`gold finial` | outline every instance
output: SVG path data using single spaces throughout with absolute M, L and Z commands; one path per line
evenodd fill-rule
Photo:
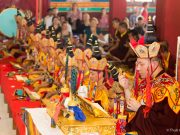
M 57 34 L 57 38 L 60 38 L 60 34 Z
M 120 68 L 119 67 L 118 71 L 121 76 L 123 73 L 122 69 Z
M 65 82 L 62 88 L 61 89 L 62 94 L 63 93 L 67 93 L 70 92 L 70 89 L 69 89 L 67 84 Z
M 39 26 L 41 24 L 43 20 L 41 19 L 39 19 L 38 22 Z
M 149 21 L 152 21 L 152 17 L 150 15 L 148 18 Z
M 71 45 L 72 44 L 70 38 L 68 38 L 68 44 Z

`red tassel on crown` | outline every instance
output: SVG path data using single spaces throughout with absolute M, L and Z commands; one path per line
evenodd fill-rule
M 148 117 L 148 114 L 150 110 L 152 105 L 151 90 L 151 81 L 150 76 L 149 69 L 147 69 L 146 82 L 146 106 L 143 111 L 145 119 L 146 118 Z
M 136 71 L 135 76 L 135 82 L 134 95 L 137 100 L 138 95 L 139 83 L 139 78 L 140 74 L 139 76 L 139 71 Z
M 144 45 L 145 41 L 144 36 L 143 36 L 137 41 L 136 41 L 133 39 L 130 40 L 131 45 L 135 48 L 137 45 Z

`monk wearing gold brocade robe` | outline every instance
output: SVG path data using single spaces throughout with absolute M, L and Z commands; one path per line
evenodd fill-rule
M 78 77 L 77 88 L 78 90 L 80 86 L 83 85 L 87 87 L 88 87 L 89 81 L 89 70 L 87 65 L 86 62 L 87 61 L 92 57 L 92 51 L 89 49 L 87 49 L 83 51 L 81 49 L 77 48 L 76 50 L 75 48 L 74 55 L 77 63 L 77 67 L 79 72 L 78 73 Z
M 153 42 L 155 43 L 150 44 L 147 46 L 138 45 L 133 49 L 138 57 L 136 64 L 136 81 L 134 90 L 134 94 L 130 94 L 133 92 L 130 89 L 128 79 L 123 75 L 119 75 L 119 81 L 120 85 L 124 88 L 127 104 L 127 108 L 134 112 L 129 112 L 129 116 L 128 123 L 126 126 L 126 131 L 130 132 L 135 130 L 140 135 L 179 135 L 180 123 L 180 91 L 178 82 L 173 78 L 164 72 L 164 71 L 159 58 L 157 57 L 160 47 L 159 43 Z M 139 77 L 141 80 L 140 82 Z
M 90 70 L 90 76 L 89 74 L 90 79 L 89 94 L 88 98 L 89 97 L 92 101 L 99 103 L 107 112 L 108 110 L 109 104 L 108 97 L 108 93 L 107 89 L 104 84 L 103 82 L 104 80 L 103 74 L 104 74 L 103 72 L 107 64 L 107 60 L 104 58 L 100 60 L 98 60 L 95 58 L 91 58 L 88 62 L 88 66 Z

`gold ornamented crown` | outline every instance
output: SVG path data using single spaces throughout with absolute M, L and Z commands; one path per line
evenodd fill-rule
M 87 64 L 90 70 L 92 70 L 103 71 L 107 65 L 107 60 L 104 58 L 100 59 L 102 60 L 98 60 L 95 58 L 91 58 L 88 62 Z
M 43 38 L 41 41 L 42 45 L 44 46 L 48 46 L 48 39 L 47 38 Z
M 67 85 L 67 84 L 64 83 L 62 88 L 61 89 L 61 93 L 69 93 L 70 91 L 70 90 Z
M 36 41 L 40 41 L 42 37 L 41 34 L 37 33 L 34 37 L 35 42 Z
M 51 39 L 50 37 L 49 42 L 49 46 L 54 47 L 55 47 L 55 43 L 52 37 Z
M 84 58 L 84 53 L 81 49 L 77 48 L 74 52 L 75 59 L 79 60 L 83 60 Z
M 152 58 L 157 56 L 160 48 L 160 44 L 156 42 L 154 42 L 154 43 L 146 45 L 146 46 L 141 45 L 137 45 L 134 49 L 131 44 L 131 47 L 135 53 L 136 53 L 137 57 L 142 58 Z
M 80 49 L 78 48 L 74 51 L 75 59 L 80 60 L 84 60 L 86 56 L 87 58 L 88 56 L 88 59 L 92 57 L 92 53 L 91 49 L 87 49 L 83 51 Z
M 92 50 L 88 48 L 88 50 L 87 48 L 84 52 L 84 56 L 86 56 L 89 60 L 92 56 Z
M 49 57 L 55 58 L 57 55 L 56 50 L 52 47 L 51 46 L 47 49 L 49 49 L 49 52 L 51 56 Z
M 69 55 L 68 58 L 68 67 L 73 67 L 73 66 L 77 67 L 77 62 L 75 58 L 76 57 L 72 57 L 72 59 Z M 64 67 L 66 64 L 66 56 L 64 56 L 62 61 L 61 62 L 63 65 Z
M 78 104 L 79 103 L 73 100 L 70 100 L 68 104 L 68 106 L 77 106 Z

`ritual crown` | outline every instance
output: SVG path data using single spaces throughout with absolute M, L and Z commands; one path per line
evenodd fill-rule
M 33 36 L 34 41 L 40 42 L 38 41 L 40 41 L 42 37 L 41 34 L 37 33 L 38 34 L 35 34 L 34 38 Z
M 84 54 L 89 60 L 92 56 L 92 52 L 91 49 L 87 48 L 84 52 Z
M 41 44 L 44 46 L 48 46 L 48 39 L 47 38 L 44 38 L 41 40 Z
M 107 65 L 107 60 L 105 58 L 101 58 L 103 59 L 98 60 L 95 58 L 91 58 L 87 63 L 88 66 L 90 70 L 92 70 L 103 71 Z
M 77 48 L 74 52 L 75 59 L 79 60 L 83 60 L 84 58 L 84 53 L 81 49 Z
M 50 38 L 49 41 L 49 46 L 56 48 L 55 47 L 55 43 L 53 38 Z
M 136 53 L 137 57 L 142 58 L 152 58 L 157 56 L 160 49 L 160 44 L 156 42 L 154 42 L 154 43 L 146 45 L 137 45 L 136 47 L 132 47 L 131 43 L 130 45 L 131 47 L 135 53 Z
M 88 59 L 92 57 L 92 53 L 91 49 L 87 49 L 83 51 L 81 49 L 77 48 L 74 52 L 75 58 L 77 60 L 84 60 L 86 56 Z
M 73 66 L 77 67 L 77 62 L 75 58 L 76 57 L 72 57 L 68 56 L 68 63 L 68 67 L 73 67 Z M 66 65 L 67 57 L 67 56 L 64 56 L 62 61 L 61 62 L 63 65 L 64 67 Z

